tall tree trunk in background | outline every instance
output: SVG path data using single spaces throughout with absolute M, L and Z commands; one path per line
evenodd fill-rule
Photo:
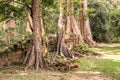
M 85 38 L 85 39 L 90 46 L 96 46 L 96 43 L 93 39 L 90 26 L 89 17 L 86 17 L 84 20 L 84 32 L 85 36 L 84 34 Z M 87 15 L 87 11 L 88 7 L 87 9 L 88 3 L 88 1 L 86 0 L 84 0 L 84 7 L 83 5 L 84 9 L 84 14 Z
M 59 4 L 60 2 L 60 13 L 58 23 L 58 27 L 57 40 L 57 53 L 55 54 L 59 55 L 63 55 L 68 58 L 71 58 L 72 57 L 69 52 L 69 51 L 65 45 L 64 40 L 65 31 L 66 23 L 66 3 L 65 5 L 66 1 L 67 0 L 60 0 Z
M 45 62 L 43 56 L 43 44 L 42 33 L 42 29 L 40 21 L 41 16 L 40 18 L 40 14 L 39 10 L 40 12 L 39 5 L 39 0 L 32 0 L 32 14 L 30 15 L 32 15 L 33 29 L 33 35 L 34 39 L 33 40 L 33 44 L 30 45 L 32 46 L 29 46 L 30 51 L 29 49 L 25 59 L 25 63 L 27 63 L 27 64 L 26 68 L 30 66 L 35 66 L 36 70 L 38 70 L 40 68 L 46 68 Z
M 85 42 L 91 46 L 96 46 L 96 42 L 93 40 L 91 31 L 90 26 L 90 24 L 89 19 L 87 15 L 88 15 L 87 11 L 88 7 L 87 8 L 88 3 L 87 0 L 80 0 L 81 2 L 80 8 L 81 8 L 80 14 L 79 17 L 79 25 L 82 33 L 81 33 L 83 37 Z
M 83 38 L 82 38 L 80 30 L 78 26 L 78 24 L 74 16 L 74 5 L 73 0 L 67 0 L 67 22 L 66 33 L 68 34 L 72 34 L 76 35 L 76 36 L 78 39 L 80 44 L 83 44 L 84 42 Z
M 28 20 L 26 26 L 26 31 L 32 33 L 32 26 L 33 28 L 32 18 L 30 14 L 32 13 L 28 12 L 27 17 L 28 15 Z
M 84 8 L 83 7 L 84 3 L 83 5 L 84 0 L 80 0 L 80 7 L 79 16 L 78 23 L 81 33 L 82 37 L 84 37 L 84 10 L 83 12 Z
M 42 15 L 43 11 L 43 7 L 41 5 L 40 12 L 40 20 L 42 31 L 42 38 L 44 39 L 43 44 L 43 56 L 45 57 L 49 56 L 48 55 L 47 42 L 48 39 L 47 36 L 45 36 L 46 31 L 45 33 L 45 27 L 44 23 L 43 14 Z M 42 1 L 41 0 L 41 2 L 42 2 Z

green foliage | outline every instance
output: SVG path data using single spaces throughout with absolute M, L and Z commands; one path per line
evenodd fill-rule
M 83 45 L 79 45 L 73 46 L 72 50 L 76 51 L 77 52 L 81 52 L 84 51 L 82 52 L 90 51 L 89 47 L 87 47 L 89 46 L 85 44 Z
M 115 9 L 117 10 L 113 10 L 110 14 L 111 19 L 111 23 L 112 27 L 110 27 L 109 31 L 110 31 L 112 36 L 118 38 L 120 35 L 120 9 Z
M 25 41 L 32 39 L 32 38 L 31 34 L 30 34 L 23 29 L 25 29 L 24 25 L 21 25 L 21 28 L 20 26 L 16 28 L 11 28 L 5 29 L 5 30 L 1 28 L 0 33 L 0 52 L 10 51 L 12 48 L 15 49 L 17 49 L 13 46 L 18 44 L 20 43 L 23 44 L 27 42 Z M 16 34 L 13 34 L 13 32 L 16 32 Z
M 42 0 L 42 4 L 43 6 L 52 7 L 50 6 L 55 7 L 56 1 L 57 0 Z
M 120 3 L 120 1 L 118 0 L 113 1 L 115 0 L 103 0 L 105 1 L 101 0 L 89 0 L 89 8 L 92 8 L 94 11 L 91 13 L 95 15 L 94 16 L 90 16 L 90 22 L 92 30 L 93 36 L 93 37 L 96 41 L 100 42 L 104 41 L 105 42 L 109 42 L 113 41 L 113 39 L 118 37 L 119 35 L 119 30 L 118 32 L 119 28 L 118 24 L 120 24 L 116 22 L 119 22 L 119 9 L 120 7 L 118 3 Z M 117 23 L 117 26 L 116 24 Z
M 14 18 L 18 18 L 22 16 L 23 18 L 25 14 L 24 11 L 25 10 L 24 5 L 16 4 L 14 2 L 14 6 L 13 3 L 11 3 L 8 1 L 0 1 L 0 22 L 8 19 Z
M 42 12 L 43 12 L 44 26 L 47 34 L 54 34 L 56 32 L 57 29 L 57 21 L 59 16 L 59 7 L 57 1 L 54 0 L 44 0 L 47 1 L 47 2 L 45 2 L 43 1 L 43 6 L 42 7 L 43 9 L 42 9 L 43 10 Z M 51 3 L 49 4 L 49 3 Z M 48 2 L 48 3 L 47 2 Z M 51 5 L 50 5 L 51 4 Z

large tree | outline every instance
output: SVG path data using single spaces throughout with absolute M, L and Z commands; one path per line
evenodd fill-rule
M 84 41 L 81 34 L 78 24 L 74 16 L 74 0 L 67 0 L 67 13 L 66 14 L 67 20 L 66 33 L 68 34 L 72 34 L 76 35 L 77 39 L 78 37 L 79 44 L 83 44 L 84 42 Z
M 33 39 L 29 41 L 30 45 L 29 44 L 27 52 L 24 62 L 25 65 L 26 63 L 26 68 L 24 69 L 26 69 L 31 66 L 34 66 L 36 69 L 37 70 L 40 68 L 46 68 L 45 62 L 43 56 L 43 54 L 47 52 L 43 39 L 45 32 L 43 28 L 44 24 L 43 23 L 43 19 L 41 7 L 43 6 L 42 3 L 47 3 L 52 2 L 55 0 L 51 1 L 47 0 L 45 0 L 49 2 L 47 2 L 46 2 L 42 0 L 27 0 L 23 1 L 19 0 L 4 0 L 0 1 L 0 8 L 4 8 L 1 10 L 0 11 L 0 20 L 4 21 L 10 17 L 10 21 L 11 20 L 11 16 L 13 21 L 13 19 L 19 19 L 17 18 L 22 17 L 23 20 L 23 17 L 25 18 L 24 19 L 27 18 L 28 18 L 28 21 L 26 21 L 27 23 L 27 28 L 29 32 L 30 30 L 33 36 Z M 15 3 L 15 5 L 11 5 L 8 3 Z M 14 13 L 13 16 L 10 15 L 10 13 Z M 13 23 L 12 26 L 14 26 Z M 7 11 L 6 9 L 7 7 Z M 26 16 L 22 16 L 24 15 Z
M 42 28 L 40 20 L 41 20 L 40 11 L 39 4 L 39 0 L 32 0 L 32 13 L 31 13 L 33 25 L 33 44 L 31 40 L 31 46 L 29 46 L 29 48 L 25 61 L 25 63 L 29 62 L 28 63 L 26 68 L 30 66 L 35 66 L 36 70 L 38 70 L 40 68 L 46 68 L 45 62 L 43 56 L 43 51 L 44 53 L 43 48 L 43 43 L 42 32 Z
M 80 0 L 80 9 L 79 22 L 78 20 L 79 24 L 79 25 L 83 39 L 84 39 L 85 43 L 89 44 L 91 46 L 96 46 L 96 43 L 93 39 L 91 31 L 89 18 L 88 15 L 88 1 L 86 0 Z
M 65 38 L 65 34 L 66 22 L 66 0 L 61 0 L 59 1 L 60 5 L 60 13 L 58 23 L 58 27 L 57 40 L 57 55 L 63 55 L 68 58 L 71 58 L 72 56 L 71 57 L 70 53 L 65 44 L 65 40 L 64 42 Z

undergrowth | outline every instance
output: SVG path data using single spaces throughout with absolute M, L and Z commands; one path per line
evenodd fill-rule
M 82 45 L 77 45 L 72 47 L 72 51 L 73 50 L 77 52 L 81 52 L 80 53 L 82 52 L 91 51 L 88 45 L 86 44 Z

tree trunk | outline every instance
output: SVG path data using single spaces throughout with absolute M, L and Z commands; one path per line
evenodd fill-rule
M 82 38 L 80 30 L 78 26 L 78 24 L 74 16 L 74 7 L 73 0 L 71 1 L 68 0 L 67 5 L 68 3 L 67 8 L 67 22 L 66 33 L 69 34 L 75 34 L 78 39 L 80 44 L 83 44 L 84 42 L 83 38 Z
M 41 5 L 40 12 L 40 18 L 41 16 L 40 20 L 42 31 L 42 38 L 44 39 L 43 46 L 43 56 L 45 57 L 49 56 L 48 55 L 47 43 L 48 39 L 46 35 L 45 37 L 45 28 L 44 24 L 43 13 L 42 15 L 43 11 L 42 7 Z
M 82 37 L 84 37 L 84 14 L 83 9 L 84 11 L 83 4 L 84 6 L 83 1 L 85 0 L 80 0 L 80 9 L 79 16 L 78 23 Z
M 87 16 L 84 20 L 84 32 L 85 36 L 84 34 L 86 42 L 91 46 L 96 46 L 96 43 L 93 39 L 90 26 L 89 18 Z M 84 9 L 84 13 L 86 17 L 88 13 L 87 12 L 88 1 L 86 0 L 84 0 L 84 7 L 83 5 Z
M 26 31 L 32 33 L 32 26 L 33 28 L 32 18 L 30 14 L 32 13 L 28 12 L 27 17 L 28 15 L 28 19 L 26 27 Z
M 64 40 L 64 34 L 65 36 L 64 32 L 65 34 L 66 20 L 66 9 L 65 5 L 66 1 L 64 0 L 60 0 L 60 14 L 58 22 L 58 27 L 57 40 L 57 55 L 63 55 L 68 58 L 72 58 L 72 57 L 69 51 L 65 45 Z
M 86 43 L 90 45 L 91 46 L 96 46 L 96 42 L 93 40 L 91 31 L 90 26 L 90 24 L 89 19 L 87 15 L 88 15 L 87 10 L 88 8 L 87 7 L 88 3 L 87 5 L 87 0 L 80 0 L 81 5 L 80 3 L 80 10 L 81 8 L 79 16 L 79 22 L 78 20 L 79 24 L 79 25 L 81 32 L 81 33 L 85 42 Z
M 39 10 L 40 12 L 39 5 L 39 0 L 32 0 L 32 15 L 33 29 L 33 36 L 34 38 L 32 43 L 32 41 L 30 42 L 31 44 L 29 47 L 28 54 L 27 52 L 26 58 L 24 62 L 24 63 L 28 63 L 27 64 L 26 68 L 31 66 L 35 66 L 36 70 L 38 70 L 40 68 L 46 68 L 45 62 L 43 56 L 43 45 L 42 32 L 42 28 L 40 22 L 40 17 L 41 19 L 40 15 Z

